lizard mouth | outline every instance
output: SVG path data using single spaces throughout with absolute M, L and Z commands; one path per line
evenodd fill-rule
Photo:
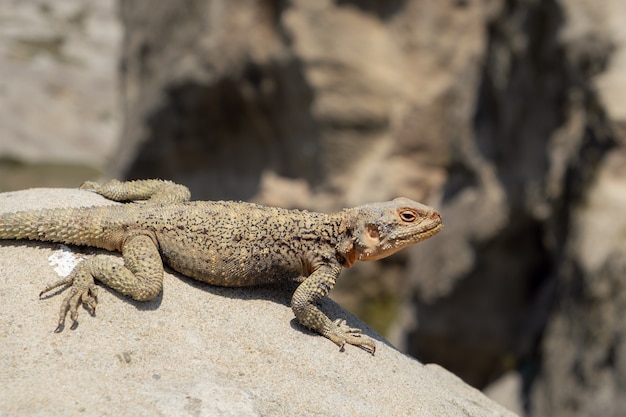
M 440 232 L 443 228 L 443 225 L 440 221 L 423 230 L 415 231 L 408 233 L 404 233 L 400 236 L 390 236 L 385 239 L 379 239 L 377 232 L 368 232 L 369 238 L 365 241 L 362 249 L 359 254 L 358 259 L 362 261 L 373 261 L 381 259 L 391 255 L 410 245 L 420 242 L 429 238 Z
M 404 246 L 414 243 L 417 243 L 424 240 L 429 238 L 440 232 L 443 228 L 443 223 L 438 223 L 432 227 L 417 234 L 413 236 L 409 236 L 409 238 L 404 240 L 405 241 L 399 240 Z

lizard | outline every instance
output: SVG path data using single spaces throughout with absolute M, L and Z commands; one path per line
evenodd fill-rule
M 39 297 L 58 287 L 69 290 L 61 305 L 56 333 L 62 331 L 69 312 L 74 330 L 78 324 L 78 307 L 82 304 L 93 316 L 98 301 L 96 280 L 113 289 L 136 300 L 147 301 L 157 297 L 162 289 L 164 264 L 190 278 L 216 286 L 239 287 L 277 283 L 293 280 L 299 282 L 291 298 L 291 307 L 299 323 L 329 339 L 343 350 L 346 343 L 357 346 L 374 354 L 376 347 L 374 341 L 356 328 L 349 327 L 344 319 L 331 320 L 315 304 L 333 289 L 342 268 L 352 266 L 358 261 L 378 260 L 439 233 L 443 226 L 440 214 L 430 207 L 403 197 L 386 202 L 367 204 L 329 214 L 266 206 L 238 201 L 190 201 L 191 193 L 186 186 L 164 180 L 147 180 L 125 181 L 112 180 L 103 184 L 88 181 L 79 187 L 123 204 L 88 207 L 30 210 L 0 214 L 0 239 L 26 239 L 87 246 L 121 252 L 121 259 L 96 255 L 80 261 L 68 276 L 44 288 Z

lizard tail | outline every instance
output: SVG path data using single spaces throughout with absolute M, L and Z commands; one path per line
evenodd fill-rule
M 63 208 L 59 209 L 46 209 L 0 214 L 0 239 L 24 239 L 72 244 L 97 246 L 98 236 L 98 229 L 103 230 L 98 225 L 96 214 L 98 210 L 79 208 Z

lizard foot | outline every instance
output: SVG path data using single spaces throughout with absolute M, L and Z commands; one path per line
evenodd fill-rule
M 376 346 L 373 340 L 367 336 L 363 335 L 361 330 L 357 328 L 353 328 L 348 326 L 345 320 L 341 319 L 337 319 L 333 323 L 336 327 L 331 329 L 328 335 L 329 339 L 339 346 L 342 352 L 346 343 L 356 346 L 374 355 L 376 348 Z
M 79 189 L 83 190 L 92 191 L 96 191 L 100 186 L 101 185 L 97 183 L 92 181 L 85 181 L 80 185 Z
M 70 285 L 69 294 L 66 296 L 61 305 L 58 323 L 55 333 L 59 333 L 64 329 L 65 319 L 68 311 L 73 322 L 71 328 L 73 331 L 77 326 L 78 308 L 81 303 L 87 308 L 92 316 L 95 316 L 95 311 L 97 303 L 97 296 L 98 288 L 95 283 L 90 270 L 87 264 L 84 262 L 75 267 L 71 274 L 67 277 L 47 287 L 39 293 L 40 297 L 51 290 L 64 285 Z

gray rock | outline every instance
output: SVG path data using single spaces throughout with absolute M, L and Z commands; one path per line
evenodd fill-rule
M 28 162 L 49 162 L 78 163 L 103 168 L 116 147 L 122 118 L 118 103 L 119 97 L 117 65 L 123 29 L 116 14 L 116 0 L 89 2 L 78 0 L 47 0 L 32 2 L 6 0 L 0 6 L 0 100 L 2 104 L 0 115 L 0 156 Z
M 229 416 L 357 415 L 362 416 L 514 416 L 438 365 L 424 365 L 400 353 L 363 324 L 328 299 L 320 306 L 332 316 L 343 316 L 379 340 L 375 357 L 350 346 L 342 353 L 330 342 L 301 328 L 296 322 L 289 307 L 290 290 L 272 287 L 240 289 L 215 288 L 166 272 L 163 295 L 152 302 L 137 303 L 106 290 L 100 290 L 97 317 L 91 317 L 81 308 L 77 330 L 53 334 L 62 295 L 38 300 L 37 293 L 47 284 L 59 278 L 50 264 L 50 257 L 87 257 L 94 251 L 74 248 L 68 255 L 59 244 L 2 241 L 0 245 L 0 343 L 2 350 L 0 357 L 0 416 L 79 415 L 85 416 L 118 415 L 148 416 L 161 415 Z M 84 191 L 63 189 L 35 189 L 0 194 L 0 212 L 47 207 L 85 206 L 111 203 L 98 196 Z
M 626 215 L 626 147 L 611 153 L 602 163 L 588 191 L 586 202 L 573 213 L 571 221 L 571 239 L 564 255 L 563 263 L 559 271 L 559 292 L 542 341 L 543 366 L 532 388 L 533 415 L 540 416 L 563 417 L 575 415 L 620 417 L 626 415 L 626 403 L 623 396 L 626 391 L 626 324 L 624 320 L 626 307 Z

